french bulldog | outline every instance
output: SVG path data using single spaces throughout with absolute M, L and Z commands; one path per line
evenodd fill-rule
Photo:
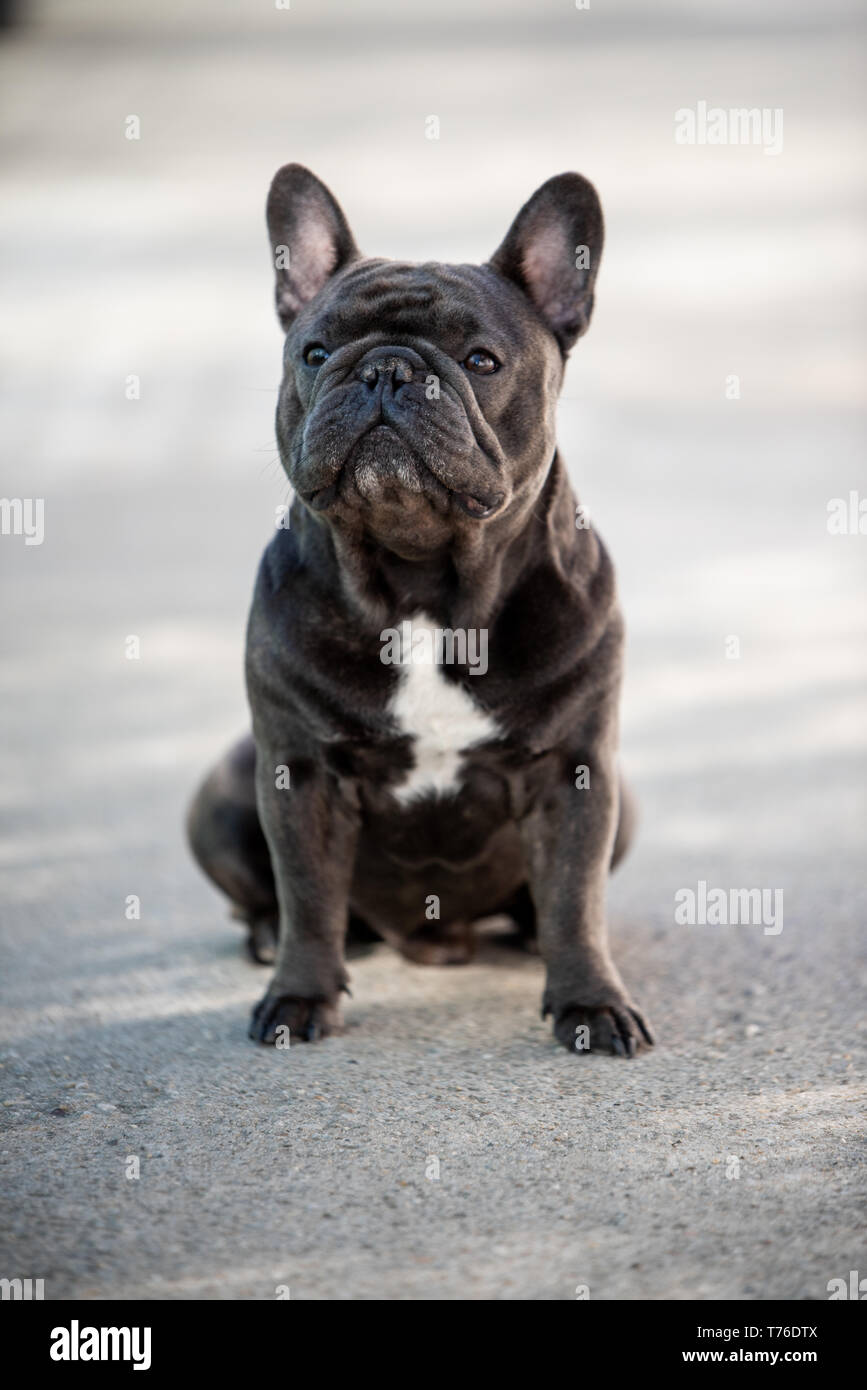
M 272 982 L 253 1014 L 249 1036 L 262 1043 L 312 1041 L 341 1030 L 346 937 L 382 938 L 418 962 L 458 963 L 471 955 L 474 922 L 501 913 L 536 942 L 547 972 L 541 1009 L 565 1047 L 631 1056 L 654 1040 L 608 953 L 606 877 L 628 847 L 634 816 L 616 762 L 623 629 L 610 557 L 577 503 L 555 442 L 555 410 L 568 353 L 589 325 L 604 234 L 599 198 L 587 179 L 570 172 L 547 181 L 521 209 L 499 248 L 485 265 L 400 262 L 362 257 L 338 202 L 312 172 L 290 163 L 276 174 L 266 203 L 279 319 L 286 337 L 275 427 L 280 457 L 295 494 L 288 517 L 264 551 L 249 621 L 245 669 L 253 729 L 209 775 L 189 811 L 189 835 L 196 858 L 248 925 L 253 957 L 275 962 Z

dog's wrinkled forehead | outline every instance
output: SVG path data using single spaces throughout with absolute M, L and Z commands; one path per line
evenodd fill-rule
M 333 277 L 299 317 L 296 328 L 306 338 L 314 330 L 328 348 L 368 339 L 373 335 L 395 343 L 405 339 L 428 340 L 447 352 L 457 353 L 477 347 L 502 350 L 524 344 L 533 324 L 519 294 L 512 295 L 499 277 L 487 267 L 433 263 L 416 264 L 377 259 L 355 262 Z

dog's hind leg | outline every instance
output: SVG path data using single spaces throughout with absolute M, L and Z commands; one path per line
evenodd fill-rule
M 192 851 L 201 868 L 226 895 L 232 904 L 232 915 L 248 925 L 248 953 L 260 963 L 274 963 L 276 947 L 278 907 L 270 855 L 257 811 L 255 785 L 255 743 L 249 734 L 232 746 L 205 779 L 194 798 L 187 816 L 187 834 Z

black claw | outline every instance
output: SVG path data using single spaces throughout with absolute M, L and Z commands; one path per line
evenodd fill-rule
M 616 1035 L 619 1039 L 624 1049 L 624 1055 L 630 1058 L 635 1056 L 636 1048 L 635 1041 L 628 1014 L 612 1011 L 617 1029 Z
M 621 1056 L 626 1056 L 627 1054 L 623 1041 L 619 1034 L 615 1032 L 612 1036 L 611 1050 L 614 1055 Z
M 268 999 L 264 998 L 254 1007 L 250 1026 L 248 1030 L 248 1036 L 251 1040 L 265 1044 L 274 1040 L 276 1034 L 273 1029 L 274 1008 Z
M 630 1010 L 646 1042 L 651 1046 L 655 1046 L 655 1041 L 651 1032 L 640 1013 L 634 1010 Z

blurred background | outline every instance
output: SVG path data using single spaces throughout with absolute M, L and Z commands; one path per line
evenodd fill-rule
M 518 207 L 549 175 L 575 168 L 597 184 L 608 231 L 592 329 L 573 354 L 560 411 L 560 443 L 574 482 L 617 563 L 628 632 L 623 758 L 645 806 L 640 846 L 611 892 L 624 970 L 676 1049 L 719 1045 L 748 981 L 760 980 L 751 1027 L 792 1029 L 778 1044 L 798 1076 L 798 1030 L 828 1030 L 822 1065 L 846 1077 L 857 1002 L 865 813 L 865 536 L 828 534 L 828 502 L 867 492 L 864 459 L 864 11 L 854 0 L 702 0 L 465 3 L 293 2 L 24 0 L 0 38 L 2 106 L 2 494 L 44 500 L 44 543 L 2 535 L 3 843 L 7 1067 L 19 1077 L 6 1112 L 31 1156 L 56 1093 L 121 1067 L 101 1105 L 138 1105 L 144 1073 L 182 1102 L 214 1071 L 175 1072 L 202 1015 L 231 1037 L 237 1086 L 264 1066 L 243 1040 L 244 1015 L 264 980 L 237 958 L 237 931 L 188 858 L 181 833 L 185 803 L 200 773 L 247 721 L 242 679 L 243 631 L 257 562 L 288 492 L 277 461 L 272 424 L 281 354 L 264 224 L 264 198 L 274 170 L 289 159 L 307 163 L 335 192 L 364 252 L 409 259 L 480 260 L 494 251 Z M 56 1220 L 71 1238 L 31 1271 L 36 1222 L 28 1202 L 15 1203 L 17 1273 L 38 1275 L 54 1259 L 61 1290 L 118 1287 L 111 1251 L 150 1224 L 163 1292 L 213 1291 L 202 1271 L 172 1285 L 171 1241 L 155 1216 L 115 1214 L 114 1240 L 91 1250 L 78 1222 L 85 1187 L 64 1168 Z M 725 885 L 785 887 L 786 930 L 778 940 L 740 929 L 719 945 L 673 927 L 673 892 L 702 878 Z M 676 144 L 673 113 L 702 101 L 722 108 L 783 108 L 784 149 Z M 369 1001 L 416 989 L 422 1035 L 438 1035 L 436 984 L 378 959 L 365 964 Z M 708 1277 L 704 1296 L 749 1296 L 698 1262 L 671 1266 L 674 1294 Z M 64 1142 L 47 1138 L 43 1171 L 56 1170 Z M 125 920 L 128 895 L 142 898 L 142 922 Z M 522 1007 L 535 1009 L 535 991 L 521 978 Z M 126 659 L 128 636 L 140 638 L 140 659 Z M 101 1228 L 104 1191 L 86 1229 Z

